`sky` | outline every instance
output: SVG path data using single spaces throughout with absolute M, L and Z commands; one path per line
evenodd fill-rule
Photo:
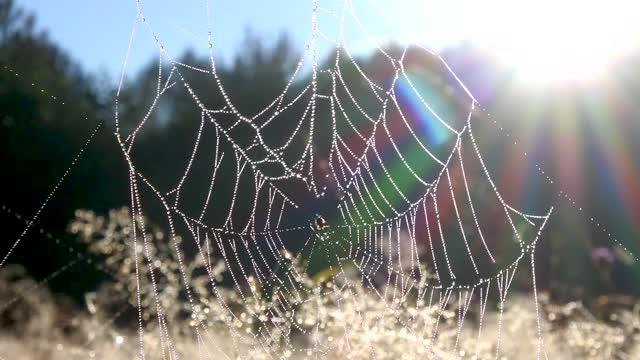
M 554 0 L 514 0 L 510 2 L 499 0 L 317 0 L 317 46 L 318 58 L 325 57 L 342 29 L 346 46 L 353 53 L 368 53 L 377 45 L 390 42 L 418 44 L 437 51 L 468 41 L 494 54 L 529 82 L 577 82 L 602 76 L 620 56 L 640 46 L 640 25 L 635 16 L 640 10 L 640 6 L 626 0 L 590 1 L 564 0 L 560 3 Z M 268 43 L 286 31 L 301 54 L 311 38 L 313 0 L 138 0 L 146 22 L 139 21 L 136 0 L 16 0 L 19 4 L 36 14 L 39 25 L 77 61 L 89 71 L 106 73 L 113 79 L 119 79 L 134 24 L 135 32 L 127 63 L 127 77 L 149 63 L 156 63 L 159 51 L 154 34 L 170 56 L 176 60 L 187 48 L 204 55 L 208 53 L 208 34 L 211 29 L 214 57 L 219 61 L 228 61 L 241 50 L 247 29 Z M 351 5 L 343 12 L 345 2 Z
M 137 13 L 136 0 L 66 0 L 62 1 L 40 0 L 17 0 L 18 4 L 35 13 L 39 26 L 47 31 L 52 39 L 68 50 L 73 58 L 89 71 L 102 71 L 116 78 L 120 74 Z M 359 18 L 370 33 L 363 33 L 352 18 L 345 26 L 347 40 L 354 51 L 365 51 L 372 47 L 373 40 L 384 42 L 391 40 L 409 42 L 418 38 L 431 48 L 437 49 L 457 43 L 468 37 L 468 20 L 459 14 L 470 1 L 462 0 L 435 3 L 431 1 L 401 0 L 390 2 L 382 0 L 354 0 L 353 5 Z M 227 60 L 241 49 L 243 38 L 248 28 L 266 41 L 272 41 L 282 32 L 287 32 L 301 52 L 309 41 L 311 30 L 312 0 L 271 0 L 267 1 L 237 0 L 232 1 L 210 0 L 209 5 L 215 55 Z M 208 51 L 207 39 L 208 27 L 206 0 L 143 0 L 141 4 L 146 21 L 155 32 L 169 54 L 176 57 L 188 47 L 204 54 Z M 127 64 L 127 72 L 134 72 L 157 57 L 158 49 L 146 24 L 137 24 L 131 52 Z M 318 12 L 318 28 L 326 35 L 336 35 L 341 23 L 323 10 Z M 319 8 L 341 11 L 343 0 L 318 0 Z M 323 38 L 318 40 L 317 47 L 320 56 L 327 53 L 332 44 Z

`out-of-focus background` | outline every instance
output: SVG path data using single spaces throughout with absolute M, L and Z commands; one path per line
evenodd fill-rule
M 593 307 L 605 296 L 633 305 L 640 294 L 640 264 L 633 259 L 640 253 L 640 76 L 640 25 L 635 16 L 640 8 L 627 1 L 462 1 L 352 1 L 361 23 L 349 22 L 344 25 L 345 41 L 361 63 L 376 64 L 375 44 L 387 49 L 414 42 L 438 51 L 483 106 L 481 143 L 485 151 L 485 159 L 497 183 L 523 210 L 542 202 L 556 206 L 556 212 L 537 247 L 537 287 L 556 302 L 580 300 Z M 131 32 L 138 15 L 135 0 L 93 1 L 0 0 L 0 207 L 0 257 L 7 253 L 35 213 L 39 218 L 6 262 L 23 266 L 31 279 L 45 279 L 83 252 L 86 246 L 66 231 L 77 209 L 90 209 L 100 214 L 129 204 L 128 172 L 114 137 L 114 96 L 121 77 L 120 103 L 121 119 L 142 119 L 156 90 L 159 48 L 143 25 Z M 204 1 L 161 1 L 144 1 L 146 20 L 171 56 L 182 63 L 207 66 L 211 40 L 220 74 L 237 105 L 249 113 L 262 107 L 284 88 L 311 35 L 311 1 L 210 1 L 208 11 Z M 187 158 L 181 148 L 157 147 L 163 140 L 191 144 L 200 114 L 183 93 L 175 93 L 152 117 L 152 126 L 140 133 L 137 148 L 142 163 L 155 164 L 156 178 L 183 172 Z M 86 295 L 110 276 L 83 261 L 46 281 L 49 290 L 82 305 Z M 342 25 L 337 14 L 321 13 L 317 24 L 326 37 L 318 37 L 317 50 L 320 64 L 331 59 L 332 39 Z M 99 123 L 103 123 L 67 177 L 49 199 L 52 190 Z M 206 90 L 210 78 L 193 76 L 194 86 Z M 511 234 L 492 234 L 496 241 L 512 241 Z M 326 0 L 327 8 L 340 9 L 342 2 Z M 507 246 L 495 256 L 511 256 L 512 247 Z M 185 195 L 184 202 L 201 200 Z M 207 26 L 214 30 L 209 40 Z

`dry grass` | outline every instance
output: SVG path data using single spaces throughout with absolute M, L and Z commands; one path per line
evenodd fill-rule
M 466 296 L 464 292 L 454 292 L 445 311 L 441 311 L 434 305 L 420 304 L 413 298 L 397 301 L 363 285 L 356 272 L 329 282 L 317 282 L 304 274 L 300 260 L 286 254 L 299 277 L 300 290 L 275 289 L 271 296 L 262 293 L 256 281 L 249 281 L 253 296 L 243 300 L 233 288 L 218 286 L 214 297 L 207 275 L 205 280 L 195 275 L 203 264 L 194 260 L 187 275 L 192 286 L 193 308 L 184 296 L 172 255 L 160 246 L 154 246 L 154 258 L 163 260 L 155 266 L 159 303 L 144 283 L 140 301 L 143 305 L 142 343 L 148 360 L 178 355 L 181 359 L 260 358 L 287 358 L 418 359 L 427 358 L 496 359 L 537 359 L 539 346 L 537 319 L 532 295 L 511 293 L 500 316 L 497 304 L 490 301 L 484 314 L 480 336 L 478 302 L 472 301 L 462 323 L 458 314 L 458 297 Z M 131 229 L 127 210 L 113 211 L 107 219 L 88 212 L 80 212 L 70 228 L 83 241 L 90 243 L 92 252 L 105 258 L 101 265 L 114 276 L 95 293 L 87 294 L 86 308 L 80 309 L 60 296 L 56 297 L 27 277 L 19 266 L 5 267 L 0 276 L 0 357 L 6 359 L 135 359 L 140 354 L 134 269 L 125 242 Z M 554 306 L 541 295 L 540 324 L 544 339 L 540 355 L 555 359 L 640 359 L 640 308 L 613 307 L 606 312 L 607 320 L 597 319 L 578 302 Z M 217 282 L 226 269 L 220 260 L 211 266 L 209 275 Z M 156 229 L 151 232 L 157 241 L 165 236 Z M 167 327 L 159 325 L 158 318 L 166 319 Z M 162 309 L 162 317 L 156 309 Z

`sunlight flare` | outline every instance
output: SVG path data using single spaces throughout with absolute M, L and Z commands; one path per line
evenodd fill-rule
M 478 42 L 515 69 L 517 76 L 525 81 L 535 83 L 584 83 L 599 77 L 610 68 L 626 53 L 635 47 L 640 34 L 640 26 L 637 20 L 640 5 L 634 2 L 618 0 L 612 2 L 567 0 L 563 1 L 542 0 L 506 2 L 496 1 L 482 2 L 477 11 Z

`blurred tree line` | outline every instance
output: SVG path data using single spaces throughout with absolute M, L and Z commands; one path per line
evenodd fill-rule
M 0 0 L 0 159 L 3 170 L 0 203 L 30 219 L 38 210 L 95 129 L 96 135 L 66 179 L 56 191 L 9 261 L 24 264 L 35 279 L 41 279 L 75 258 L 76 254 L 39 233 L 42 228 L 58 237 L 61 243 L 85 251 L 64 231 L 76 208 L 88 208 L 100 212 L 129 203 L 128 171 L 114 137 L 114 94 L 107 80 L 86 72 L 43 32 L 36 27 L 33 15 L 26 13 L 11 0 Z M 592 298 L 599 294 L 622 292 L 639 295 L 640 270 L 637 264 L 631 265 L 587 222 L 572 209 L 558 209 L 537 251 L 539 288 L 551 290 L 558 298 Z M 203 115 L 184 88 L 167 91 L 138 136 L 133 154 L 146 176 L 165 188 L 175 184 L 184 170 Z M 297 64 L 299 56 L 290 40 L 284 34 L 269 47 L 249 31 L 242 51 L 228 64 L 217 64 L 218 74 L 234 104 L 246 114 L 255 114 L 282 92 Z M 551 107 L 554 96 L 537 94 L 511 85 L 509 72 L 501 68 L 495 60 L 470 47 L 460 47 L 444 54 L 466 81 L 474 94 L 493 93 L 485 100 L 495 118 L 522 119 L 524 104 L 544 97 Z M 119 98 L 120 118 L 126 134 L 142 119 L 155 99 L 158 83 L 158 63 L 156 59 L 127 82 Z M 106 275 L 83 263 L 71 268 L 50 282 L 52 289 L 78 296 L 96 286 L 96 282 Z M 492 171 L 505 175 L 504 154 L 509 145 L 488 121 L 479 121 L 479 137 L 488 148 Z M 210 109 L 224 108 L 225 104 L 211 77 L 184 70 L 183 75 Z M 632 141 L 638 134 L 637 116 L 640 112 L 632 102 L 610 125 L 619 126 L 633 154 L 640 155 L 640 142 Z M 3 210 L 0 219 L 2 226 L 0 254 L 4 255 L 25 228 L 25 222 Z M 616 224 L 618 218 L 611 218 L 610 204 L 595 195 L 582 198 L 588 213 Z M 634 250 L 638 250 L 637 220 L 631 219 L 618 236 Z M 211 68 L 210 59 L 188 51 L 179 58 L 180 62 L 204 69 Z M 587 193 L 602 193 L 602 184 L 597 183 L 599 169 L 587 162 Z M 617 69 L 616 78 L 638 79 L 638 58 Z M 211 168 L 194 167 L 192 176 L 201 188 L 210 178 Z M 535 194 L 537 201 L 555 202 L 557 189 L 548 187 Z M 182 199 L 186 206 L 201 206 L 201 196 L 186 189 Z M 295 104 L 290 112 L 291 120 L 281 122 L 287 126 L 294 126 L 305 107 Z M 549 150 L 536 155 L 540 163 L 554 163 L 558 154 Z M 375 68 L 383 59 L 376 55 L 359 59 L 364 67 Z M 353 81 L 355 88 L 363 87 L 356 69 L 344 73 L 345 81 Z M 593 148 L 594 134 L 585 133 L 584 154 Z M 614 86 L 610 85 L 590 96 L 611 96 Z M 639 82 L 627 84 L 632 94 L 640 94 Z M 610 249 L 612 258 L 594 253 L 599 248 Z M 301 91 L 304 81 L 292 83 L 294 95 Z M 527 180 L 541 175 L 525 168 Z M 216 145 L 205 140 L 200 146 L 211 149 Z M 514 126 L 513 132 L 525 136 L 527 132 Z M 507 246 L 503 250 L 507 256 L 516 249 Z M 330 86 L 328 81 L 320 80 L 319 88 Z M 230 187 L 233 179 L 227 176 L 225 180 Z M 164 65 L 164 74 L 170 72 L 170 67 Z
M 26 217 L 20 220 L 3 210 L 2 218 L 2 247 L 5 254 L 25 227 L 25 221 L 35 213 L 70 165 L 96 127 L 111 117 L 112 107 L 109 93 L 99 86 L 100 80 L 88 74 L 42 31 L 36 28 L 34 16 L 24 11 L 11 0 L 1 0 L 0 6 L 0 92 L 0 160 L 3 164 L 1 193 L 2 205 Z M 117 149 L 113 146 L 107 129 L 103 126 L 68 178 L 53 197 L 34 228 L 24 238 L 8 262 L 24 263 L 35 278 L 42 278 L 75 257 L 68 249 L 43 236 L 37 229 L 43 228 L 70 244 L 74 241 L 64 238 L 64 229 L 76 206 L 87 206 L 93 202 L 102 211 L 121 203 L 122 197 L 117 196 L 125 190 L 117 179 L 119 158 L 107 155 Z M 75 279 L 72 287 L 63 278 L 52 281 L 54 288 L 75 291 L 91 286 L 95 274 L 87 275 L 89 268 L 81 266 L 70 269 L 69 278 Z
M 42 31 L 37 28 L 34 16 L 24 11 L 12 0 L 0 0 L 0 157 L 4 170 L 0 193 L 1 205 L 6 207 L 1 216 L 3 257 L 25 229 L 27 221 L 38 212 L 45 199 L 56 189 L 32 227 L 25 235 L 7 262 L 24 264 L 35 279 L 44 278 L 78 256 L 70 247 L 85 253 L 85 249 L 66 233 L 66 228 L 76 209 L 85 208 L 104 213 L 109 209 L 130 204 L 127 166 L 114 136 L 114 90 L 109 88 L 110 80 L 87 73 Z M 146 176 L 162 187 L 175 186 L 183 172 L 203 115 L 184 87 L 179 85 L 166 93 L 137 137 L 133 155 Z M 298 58 L 287 36 L 283 35 L 270 47 L 265 46 L 260 39 L 248 31 L 244 48 L 230 65 L 217 64 L 217 71 L 234 103 L 245 113 L 255 113 L 275 98 L 286 84 L 290 73 L 295 69 Z M 126 83 L 119 96 L 119 111 L 123 133 L 128 134 L 144 118 L 155 98 L 158 79 L 157 57 Z M 80 296 L 107 275 L 82 262 L 65 270 L 64 274 L 48 281 L 53 289 Z M 224 103 L 211 78 L 183 70 L 183 75 L 211 108 L 222 108 Z M 178 60 L 182 63 L 206 69 L 211 66 L 209 60 L 187 51 Z M 192 169 L 193 178 L 208 182 L 212 168 L 203 166 Z M 181 199 L 188 205 L 201 206 L 202 198 L 190 193 L 188 185 Z M 158 204 L 148 204 L 152 219 L 163 219 Z M 234 177 L 222 175 L 221 186 L 232 187 Z M 211 149 L 216 145 L 204 138 L 201 147 Z M 55 186 L 68 169 L 69 173 L 59 187 Z M 53 234 L 57 240 L 47 238 L 40 230 Z M 164 79 L 171 67 L 163 64 Z M 83 149 L 83 153 L 74 164 L 77 154 Z M 235 170 L 222 168 L 221 172 Z

